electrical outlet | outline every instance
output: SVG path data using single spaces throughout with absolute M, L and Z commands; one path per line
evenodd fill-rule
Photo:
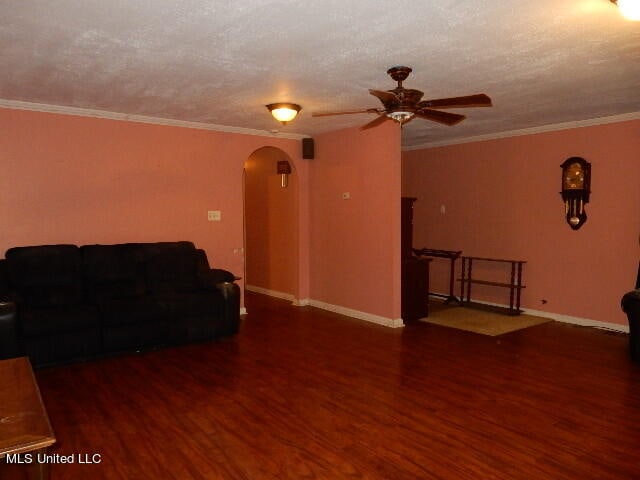
M 207 217 L 208 221 L 221 221 L 221 211 L 217 210 L 215 211 L 208 211 L 207 213 Z

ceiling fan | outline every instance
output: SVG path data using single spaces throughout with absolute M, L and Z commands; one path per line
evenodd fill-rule
M 398 86 L 392 90 L 384 91 L 370 89 L 369 93 L 379 99 L 385 108 L 372 108 L 360 110 L 354 110 L 331 112 L 313 112 L 312 117 L 365 113 L 376 113 L 378 117 L 361 127 L 361 129 L 368 129 L 381 124 L 390 119 L 403 125 L 416 118 L 429 120 L 451 126 L 456 124 L 467 118 L 463 115 L 440 111 L 440 109 L 479 107 L 488 107 L 492 106 L 491 98 L 484 94 L 422 101 L 423 92 L 415 89 L 406 89 L 401 84 L 413 70 L 409 67 L 403 66 L 394 66 L 387 71 L 393 80 L 398 81 Z

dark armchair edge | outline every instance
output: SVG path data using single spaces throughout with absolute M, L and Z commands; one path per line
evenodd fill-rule
M 629 339 L 630 355 L 633 360 L 640 362 L 640 288 L 629 292 L 624 295 L 621 301 L 621 305 L 628 318 L 629 326 Z
M 215 286 L 222 295 L 224 299 L 223 313 L 225 334 L 235 334 L 239 331 L 240 317 L 240 288 L 236 283 L 228 281 L 215 283 Z
M 16 304 L 11 301 L 0 301 L 0 359 L 12 358 L 21 355 L 21 350 L 17 329 L 16 314 Z
M 624 311 L 628 313 L 627 309 L 631 310 L 636 302 L 640 302 L 640 288 L 627 292 L 622 298 L 621 305 Z

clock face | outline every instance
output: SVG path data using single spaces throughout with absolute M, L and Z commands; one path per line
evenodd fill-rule
M 584 189 L 584 172 L 581 165 L 578 163 L 573 163 L 565 170 L 564 181 L 564 189 Z

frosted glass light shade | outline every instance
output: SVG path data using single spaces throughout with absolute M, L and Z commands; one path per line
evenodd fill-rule
M 387 113 L 387 116 L 400 123 L 404 123 L 410 120 L 414 115 L 414 113 L 409 111 L 392 111 L 394 112 Z
M 299 105 L 291 103 L 277 103 L 273 104 L 265 105 L 269 110 L 274 118 L 283 124 L 283 125 L 293 120 L 301 109 Z

